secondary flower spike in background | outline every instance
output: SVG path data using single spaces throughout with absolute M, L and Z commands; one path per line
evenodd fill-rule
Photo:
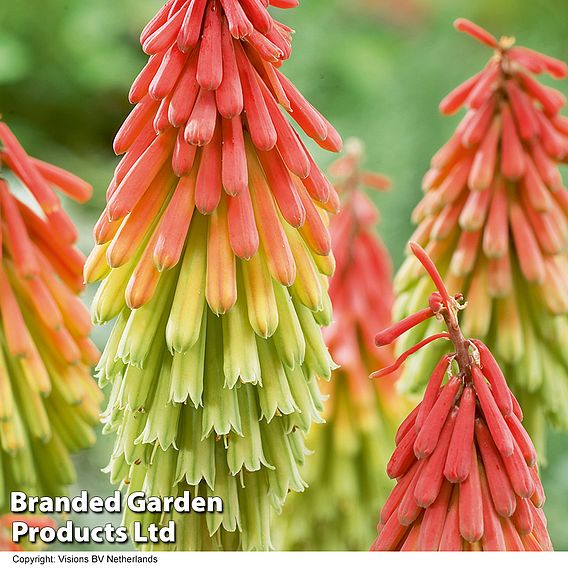
M 330 172 L 335 180 L 335 186 L 342 199 L 342 209 L 331 221 L 332 246 L 336 260 L 336 270 L 330 285 L 330 295 L 334 311 L 334 321 L 323 333 L 333 359 L 341 367 L 334 372 L 332 381 L 323 385 L 323 393 L 329 397 L 324 415 L 327 424 L 314 426 L 307 443 L 316 453 L 306 462 L 305 475 L 310 487 L 305 492 L 291 497 L 278 527 L 284 535 L 281 549 L 336 550 L 365 550 L 372 536 L 372 519 L 390 491 L 391 484 L 384 472 L 384 465 L 393 449 L 394 433 L 407 407 L 394 388 L 394 380 L 372 381 L 368 377 L 371 370 L 393 363 L 393 351 L 388 349 L 377 351 L 374 344 L 375 331 L 390 325 L 393 300 L 391 262 L 387 251 L 375 232 L 379 214 L 374 204 L 364 193 L 365 186 L 382 192 L 391 185 L 387 178 L 361 169 L 363 149 L 360 140 L 352 139 L 346 143 L 346 154 L 331 165 Z
M 421 322 L 435 318 L 444 322 L 447 331 L 427 337 L 400 356 L 394 364 L 373 374 L 377 380 L 398 369 L 407 358 L 432 341 L 442 339 L 451 341 L 454 351 L 442 356 L 430 374 L 423 399 L 402 423 L 396 434 L 396 448 L 387 466 L 387 474 L 398 482 L 381 511 L 378 535 L 370 550 L 437 551 L 543 551 L 552 549 L 542 508 L 545 497 L 538 473 L 536 450 L 522 424 L 523 416 L 521 408 L 508 386 L 504 375 L 492 353 L 481 340 L 464 338 L 458 322 L 458 312 L 466 307 L 461 294 L 451 297 L 433 262 L 418 244 L 412 242 L 409 247 L 438 289 L 430 295 L 426 307 L 379 333 L 376 337 L 377 346 L 388 345 Z
M 467 111 L 451 138 L 435 155 L 423 183 L 426 194 L 413 213 L 413 221 L 419 225 L 413 239 L 424 246 L 451 286 L 464 291 L 471 306 L 464 318 L 464 333 L 481 338 L 492 350 L 509 378 L 511 386 L 525 409 L 527 427 L 542 451 L 545 420 L 562 429 L 568 427 L 568 281 L 568 192 L 563 184 L 558 165 L 568 157 L 568 119 L 559 114 L 566 101 L 560 92 L 539 82 L 536 76 L 545 73 L 557 79 L 566 77 L 568 69 L 563 62 L 527 48 L 515 46 L 512 38 L 495 39 L 491 34 L 469 21 L 461 19 L 454 26 L 495 51 L 484 69 L 451 92 L 440 104 L 441 113 L 450 115 L 465 107 Z M 413 257 L 409 257 L 394 280 L 397 293 L 396 313 L 402 317 L 424 303 L 433 287 Z M 427 350 L 407 367 L 402 382 L 405 387 L 420 390 L 424 385 L 419 382 L 436 355 L 436 350 Z M 401 350 L 438 328 L 436 321 L 415 329 L 402 344 Z
M 288 112 L 303 131 L 323 148 L 337 152 L 342 147 L 339 135 L 278 69 L 291 53 L 291 30 L 271 17 L 267 5 L 284 8 L 297 6 L 296 0 L 169 0 L 143 30 L 140 43 L 150 59 L 133 84 L 129 99 L 136 105 L 115 138 L 115 151 L 123 156 L 108 191 L 107 206 L 95 228 L 96 245 L 86 264 L 87 281 L 102 280 L 91 310 L 95 323 L 117 320 L 99 366 L 100 385 L 112 384 L 105 429 L 117 436 L 109 468 L 113 482 L 157 496 L 176 495 L 188 489 L 195 495 L 223 497 L 224 512 L 216 515 L 175 515 L 178 550 L 226 549 L 263 550 L 271 547 L 269 526 L 271 511 L 279 511 L 289 491 L 303 491 L 305 483 L 298 470 L 305 456 L 304 436 L 322 409 L 316 377 L 330 378 L 333 365 L 319 328 L 332 320 L 327 279 L 334 271 L 327 213 L 338 210 L 338 195 L 320 171 L 284 113 Z M 143 522 L 167 523 L 171 517 L 151 514 Z
M 79 202 L 89 200 L 92 188 L 79 178 L 55 166 L 29 156 L 5 123 L 0 122 L 0 512 L 8 510 L 10 491 L 24 491 L 29 494 L 54 496 L 65 494 L 66 487 L 75 481 L 75 470 L 69 454 L 93 445 L 95 438 L 93 428 L 98 422 L 102 395 L 90 374 L 91 367 L 98 361 L 99 353 L 88 338 L 91 328 L 89 313 L 78 297 L 83 287 L 82 274 L 84 258 L 74 245 L 77 237 L 76 229 L 62 208 L 56 190 Z

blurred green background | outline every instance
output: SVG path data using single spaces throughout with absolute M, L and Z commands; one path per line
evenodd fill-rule
M 283 69 L 304 93 L 331 121 L 345 137 L 357 135 L 367 144 L 368 167 L 386 173 L 394 180 L 394 190 L 376 198 L 384 216 L 380 229 L 397 265 L 401 262 L 403 248 L 412 231 L 409 214 L 420 197 L 420 181 L 432 155 L 450 135 L 458 119 L 440 117 L 436 105 L 451 88 L 481 68 L 490 54 L 486 48 L 453 30 L 452 21 L 459 16 L 468 17 L 498 35 L 514 35 L 522 43 L 568 61 L 568 2 L 562 0 L 345 0 L 302 0 L 299 8 L 288 12 L 274 10 L 278 17 L 296 30 L 293 56 Z M 0 5 L 0 111 L 30 153 L 75 172 L 95 185 L 95 197 L 86 207 L 68 206 L 82 233 L 80 246 L 87 252 L 91 244 L 91 229 L 104 205 L 105 190 L 117 161 L 110 148 L 113 137 L 130 108 L 126 95 L 132 81 L 146 61 L 137 41 L 141 28 L 162 4 L 161 0 L 1 0 Z M 552 434 L 549 440 L 549 464 L 543 474 L 548 499 L 546 509 L 555 549 L 568 550 L 568 435 Z M 97 447 L 76 457 L 80 487 L 101 495 L 112 491 L 102 470 L 112 441 L 101 437 Z M 321 150 L 311 147 L 323 167 L 333 158 Z M 108 329 L 95 331 L 95 339 L 102 346 Z M 568 96 L 568 80 L 557 86 Z M 93 515 L 86 523 L 101 524 L 101 518 Z M 86 302 L 92 295 L 92 289 L 86 293 Z

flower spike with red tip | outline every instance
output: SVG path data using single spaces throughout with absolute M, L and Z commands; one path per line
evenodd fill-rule
M 464 291 L 471 306 L 463 320 L 465 334 L 481 338 L 490 347 L 510 378 L 512 388 L 527 411 L 527 427 L 541 448 L 545 421 L 568 429 L 568 352 L 560 347 L 568 341 L 568 190 L 564 187 L 558 166 L 568 158 L 568 120 L 560 114 L 566 99 L 558 90 L 539 83 L 538 75 L 545 73 L 559 80 L 568 76 L 568 66 L 559 60 L 516 45 L 512 37 L 498 39 L 469 20 L 458 19 L 454 27 L 493 49 L 493 55 L 485 68 L 452 91 L 440 104 L 441 113 L 451 115 L 465 107 L 466 112 L 451 138 L 435 155 L 423 181 L 425 195 L 414 211 L 413 220 L 418 226 L 413 238 L 425 248 L 451 286 Z M 411 254 L 394 280 L 397 293 L 396 314 L 402 318 L 424 303 L 432 289 L 432 283 L 424 276 L 415 258 Z M 423 386 L 417 380 L 431 364 L 434 351 L 415 357 L 401 378 L 402 389 L 420 392 Z M 416 328 L 401 343 L 402 350 L 439 328 L 439 323 L 433 319 Z
M 177 550 L 270 549 L 270 514 L 280 510 L 290 491 L 302 492 L 306 486 L 299 470 L 305 455 L 304 436 L 322 409 L 316 378 L 329 378 L 334 367 L 319 330 L 332 320 L 327 278 L 334 270 L 327 216 L 338 209 L 339 197 L 315 163 L 288 115 L 305 134 L 326 150 L 339 151 L 342 142 L 336 131 L 283 74 L 280 66 L 290 56 L 292 30 L 272 17 L 268 7 L 293 8 L 296 0 L 169 0 L 143 30 L 140 44 L 150 59 L 131 87 L 130 100 L 136 105 L 115 137 L 114 150 L 123 156 L 107 191 L 107 205 L 94 230 L 96 246 L 88 259 L 85 274 L 89 282 L 102 280 L 92 307 L 93 319 L 100 324 L 118 318 L 99 367 L 101 385 L 113 385 L 104 428 L 117 436 L 109 467 L 112 480 L 129 490 L 176 497 L 186 491 L 198 496 L 217 495 L 224 499 L 223 513 L 198 516 L 128 515 L 125 524 L 177 522 L 178 541 L 170 547 Z
M 29 156 L 6 124 L 0 120 L 0 512 L 8 510 L 10 491 L 24 491 L 31 494 L 64 494 L 67 487 L 75 481 L 75 471 L 70 454 L 94 444 L 93 426 L 97 425 L 102 395 L 91 376 L 91 367 L 98 361 L 99 353 L 89 339 L 91 328 L 88 311 L 78 297 L 83 288 L 82 273 L 84 258 L 75 246 L 77 231 L 60 204 L 59 192 L 81 203 L 91 198 L 91 186 L 67 171 Z
M 390 324 L 393 299 L 390 256 L 374 230 L 379 216 L 376 207 L 365 193 L 365 188 L 383 191 L 391 184 L 384 176 L 363 170 L 361 166 L 364 150 L 360 141 L 353 139 L 346 142 L 346 151 L 329 169 L 342 202 L 341 212 L 332 218 L 330 228 L 337 267 L 330 284 L 330 295 L 334 308 L 334 321 L 323 333 L 333 358 L 341 367 L 334 372 L 332 382 L 322 384 L 323 393 L 329 397 L 324 415 L 327 424 L 314 427 L 307 444 L 316 451 L 306 464 L 305 475 L 310 486 L 306 492 L 291 497 L 278 524 L 278 534 L 283 534 L 282 549 L 365 550 L 372 535 L 372 521 L 391 488 L 391 484 L 384 472 L 384 465 L 393 449 L 394 432 L 409 406 L 394 389 L 395 375 L 381 381 L 371 381 L 368 377 L 370 371 L 393 362 L 393 350 L 389 348 L 377 352 L 372 339 L 377 328 Z
M 437 287 L 434 316 L 444 322 L 448 332 L 442 335 L 452 342 L 455 352 L 442 356 L 431 375 L 422 401 L 401 425 L 396 436 L 396 448 L 387 466 L 387 474 L 398 482 L 381 511 L 378 534 L 370 550 L 467 551 L 537 551 L 552 550 L 543 510 L 544 494 L 538 474 L 536 450 L 522 424 L 522 412 L 491 352 L 483 342 L 465 338 L 458 323 L 458 312 L 465 307 L 461 295 L 451 297 L 436 267 L 424 249 L 412 241 L 409 248 Z M 409 350 L 408 354 L 417 350 L 436 335 L 424 340 Z M 409 325 L 403 325 L 392 336 L 409 332 Z M 388 374 L 388 369 L 376 376 Z

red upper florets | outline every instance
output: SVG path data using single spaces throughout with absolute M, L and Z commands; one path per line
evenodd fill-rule
M 432 341 L 441 338 L 451 340 L 456 351 L 442 357 L 432 373 L 422 401 L 401 425 L 396 436 L 396 449 L 387 467 L 387 474 L 398 482 L 382 510 L 378 536 L 372 550 L 551 550 L 543 509 L 544 493 L 538 475 L 535 449 L 522 424 L 522 412 L 490 350 L 480 341 L 463 338 L 456 315 L 462 307 L 461 296 L 451 297 L 431 260 L 417 244 L 411 243 L 412 251 L 429 273 L 439 290 L 430 297 L 430 306 L 394 325 L 377 336 L 377 344 L 382 345 L 389 343 L 416 325 L 434 316 L 444 320 L 449 331 L 428 337 L 400 356 L 395 364 L 374 374 L 379 378 L 398 368 L 408 356 Z

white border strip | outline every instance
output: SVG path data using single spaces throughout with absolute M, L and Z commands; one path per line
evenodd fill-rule
M 151 553 L 91 551 L 87 552 L 44 552 L 40 553 L 0 552 L 0 567 L 73 566 L 95 566 L 99 568 L 113 568 L 131 566 L 186 568 L 194 562 L 210 567 L 222 566 L 254 568 L 298 568 L 308 567 L 314 568 L 319 564 L 346 566 L 350 563 L 356 564 L 357 568 L 395 567 L 400 568 L 410 567 L 457 568 L 479 568 L 481 562 L 484 568 L 502 568 L 504 563 L 515 562 L 515 568 L 534 568 L 535 562 L 546 563 L 547 568 L 564 567 L 568 565 L 568 552 L 544 553 L 411 553 L 319 552 L 297 553 L 280 552 L 258 553 L 209 552 L 193 553 Z

